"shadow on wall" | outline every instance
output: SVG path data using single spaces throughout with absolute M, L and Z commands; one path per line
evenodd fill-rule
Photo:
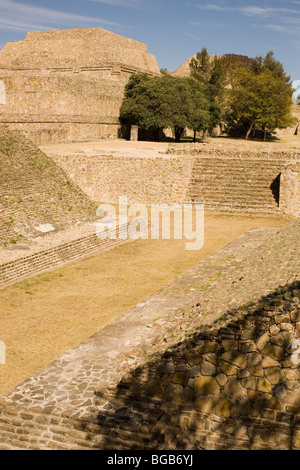
M 130 140 L 130 126 L 126 124 L 120 124 L 119 128 L 118 129 L 118 138 L 121 139 Z
M 138 131 L 138 140 L 141 141 L 149 141 L 156 142 L 165 141 L 165 135 L 163 129 L 145 130 L 139 128 Z M 118 130 L 118 138 L 129 140 L 131 139 L 131 126 L 123 123 L 124 124 L 121 124 Z
M 147 363 L 124 376 L 114 391 L 108 397 L 107 390 L 95 392 L 103 409 L 98 415 L 97 447 L 103 449 L 199 450 L 204 449 L 300 449 L 300 373 L 298 361 L 299 347 L 295 349 L 298 343 L 300 320 L 300 281 L 262 298 L 255 306 L 250 304 L 229 312 L 210 327 L 203 326 L 184 342 L 175 345 L 161 355 L 156 355 Z M 88 430 L 88 423 L 81 423 L 83 429 Z
M 280 200 L 280 188 L 281 176 L 281 172 L 274 180 L 270 186 L 274 199 L 277 205 L 279 206 Z

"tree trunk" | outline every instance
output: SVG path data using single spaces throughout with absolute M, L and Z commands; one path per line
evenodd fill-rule
M 253 129 L 254 125 L 254 119 L 251 123 L 251 124 L 247 132 L 246 137 L 246 139 L 247 141 Z
M 184 129 L 180 127 L 175 127 L 175 138 L 176 142 L 180 142 L 181 137 L 183 133 Z
M 196 141 L 196 132 L 198 131 L 194 130 L 194 136 L 193 140 L 194 144 Z
M 267 130 L 264 129 L 264 143 L 266 140 Z

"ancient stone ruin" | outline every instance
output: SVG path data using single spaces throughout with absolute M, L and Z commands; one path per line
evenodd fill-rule
M 118 137 L 119 127 L 119 111 L 124 91 L 124 87 L 132 73 L 143 72 L 153 75 L 160 74 L 155 56 L 148 53 L 146 45 L 100 28 L 89 28 L 28 33 L 24 41 L 8 42 L 0 52 L 0 122 L 8 124 L 11 129 L 21 130 L 36 144 L 75 140 L 97 140 L 101 138 Z
M 28 33 L 24 41 L 8 43 L 0 53 L 0 121 L 7 126 L 0 129 L 0 237 L 1 245 L 0 288 L 89 255 L 117 246 L 113 241 L 99 242 L 91 224 L 99 201 L 117 203 L 120 195 L 128 197 L 128 203 L 161 204 L 202 203 L 208 211 L 234 214 L 289 215 L 293 220 L 280 230 L 262 227 L 250 230 L 132 309 L 89 339 L 61 356 L 41 371 L 0 397 L 0 449 L 116 449 L 159 449 L 166 450 L 197 449 L 300 449 L 299 339 L 300 335 L 300 223 L 300 175 L 298 150 L 277 149 L 271 152 L 196 145 L 171 145 L 164 154 L 152 151 L 145 156 L 120 153 L 50 152 L 47 156 L 35 144 L 101 139 L 119 136 L 118 114 L 126 82 L 133 72 L 142 71 L 152 75 L 160 74 L 156 59 L 148 53 L 145 45 L 98 28 Z M 188 70 L 186 63 L 179 73 Z

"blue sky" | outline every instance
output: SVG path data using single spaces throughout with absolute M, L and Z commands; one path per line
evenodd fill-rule
M 147 44 L 149 52 L 155 54 L 160 68 L 166 68 L 172 71 L 205 46 L 210 54 L 218 54 L 233 53 L 251 56 L 264 55 L 272 49 L 276 58 L 282 62 L 287 73 L 294 80 L 300 79 L 300 0 L 256 0 L 212 0 L 208 1 L 198 0 L 66 0 L 0 0 L 0 48 L 4 46 L 7 41 L 23 40 L 27 31 L 54 29 L 94 27 L 101 27 Z

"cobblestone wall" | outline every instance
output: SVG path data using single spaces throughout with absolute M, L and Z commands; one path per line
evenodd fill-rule
M 124 377 L 115 396 L 119 406 L 127 407 L 127 417 L 131 419 L 132 428 L 129 433 L 129 449 L 136 438 L 135 432 L 143 439 L 138 429 L 142 424 L 154 422 L 147 428 L 158 437 L 155 446 L 145 439 L 145 445 L 150 448 L 203 449 L 300 449 L 300 395 L 299 384 L 300 378 L 299 363 L 295 343 L 300 334 L 300 292 L 298 283 L 266 298 L 248 314 L 239 310 L 233 314 L 230 322 L 218 327 L 218 323 L 196 334 L 193 338 Z M 115 439 L 122 436 L 116 424 L 117 416 L 106 417 Z M 113 441 L 108 435 L 106 445 Z M 105 416 L 105 412 L 99 414 Z

